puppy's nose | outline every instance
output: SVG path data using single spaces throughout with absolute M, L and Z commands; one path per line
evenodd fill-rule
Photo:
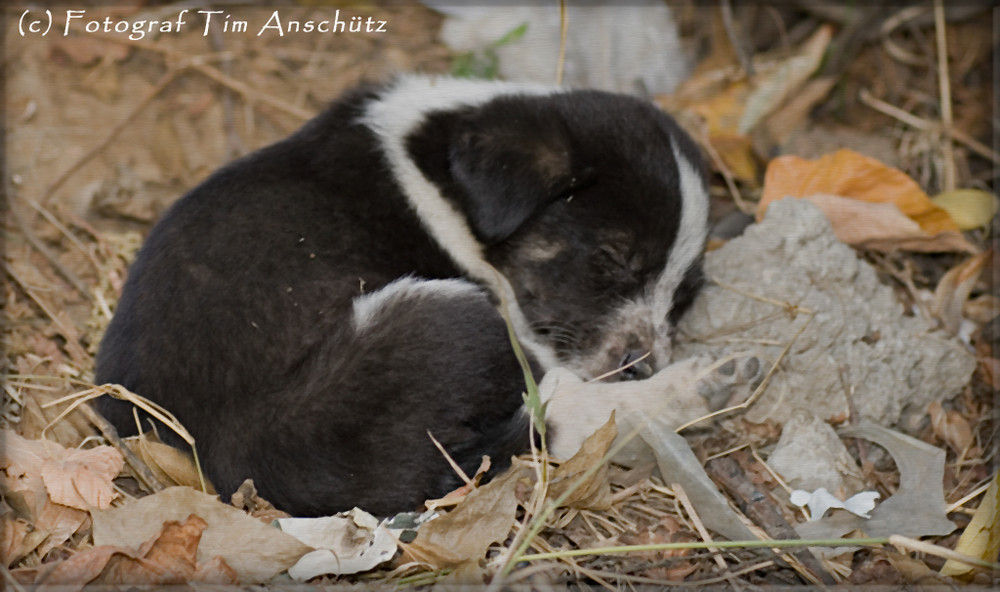
M 653 368 L 650 362 L 650 357 L 647 352 L 633 351 L 628 351 L 621 360 L 619 364 L 621 380 L 641 380 L 649 378 L 653 375 Z

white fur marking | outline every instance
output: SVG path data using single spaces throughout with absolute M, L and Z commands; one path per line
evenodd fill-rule
M 521 311 L 509 283 L 484 259 L 482 247 L 475 238 L 464 216 L 442 196 L 438 188 L 426 178 L 406 151 L 405 140 L 431 112 L 480 105 L 500 96 L 521 95 L 543 96 L 566 91 L 557 87 L 541 85 L 475 81 L 446 78 L 436 79 L 420 76 L 405 76 L 369 104 L 361 121 L 379 137 L 396 180 L 423 224 L 434 239 L 464 271 L 506 298 L 512 323 L 521 342 L 546 369 L 558 364 L 554 352 L 537 341 Z
M 360 332 L 373 323 L 381 312 L 390 304 L 400 300 L 430 298 L 455 298 L 481 294 L 480 287 L 468 281 L 455 279 L 441 279 L 423 280 L 407 276 L 396 280 L 373 292 L 359 296 L 353 299 L 352 325 L 356 332 Z
M 687 271 L 700 255 L 704 247 L 707 231 L 709 197 L 704 183 L 694 166 L 679 149 L 676 143 L 672 141 L 672 147 L 679 175 L 679 189 L 681 196 L 681 218 L 676 237 L 667 264 L 654 289 L 652 322 L 656 332 L 656 340 L 653 353 L 660 364 L 666 364 L 668 355 L 669 345 L 667 335 L 669 328 L 667 317 L 673 306 L 674 295 Z

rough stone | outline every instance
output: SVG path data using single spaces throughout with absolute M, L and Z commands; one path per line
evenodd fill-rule
M 827 219 L 815 206 L 804 200 L 786 199 L 772 204 L 763 222 L 749 226 L 744 234 L 705 256 L 706 287 L 680 325 L 674 359 L 706 354 L 718 356 L 750 351 L 773 364 L 790 341 L 791 345 L 763 396 L 746 411 L 746 419 L 759 423 L 769 418 L 783 425 L 797 410 L 805 410 L 822 419 L 838 423 L 849 417 L 848 393 L 859 415 L 884 426 L 898 425 L 910 416 L 923 416 L 927 403 L 953 398 L 968 383 L 976 363 L 964 344 L 936 330 L 922 318 L 907 315 L 891 289 L 880 282 L 874 269 L 835 237 Z

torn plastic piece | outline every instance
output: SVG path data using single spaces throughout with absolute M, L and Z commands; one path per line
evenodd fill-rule
M 620 433 L 626 434 L 636 425 L 642 426 L 638 435 L 652 448 L 661 475 L 665 481 L 679 483 L 687 494 L 706 527 L 732 540 L 753 540 L 758 539 L 743 523 L 711 480 L 685 439 L 657 417 L 644 417 L 634 412 L 622 416 Z
M 839 499 L 824 488 L 819 488 L 811 493 L 804 490 L 795 490 L 791 492 L 790 500 L 792 504 L 800 507 L 807 506 L 810 513 L 810 521 L 820 520 L 831 508 L 845 510 L 866 519 L 870 519 L 870 513 L 875 507 L 875 500 L 879 499 L 880 493 L 873 491 L 863 491 L 843 501 Z
M 397 550 L 396 540 L 384 523 L 380 523 L 375 517 L 355 507 L 350 511 L 327 517 L 313 518 L 288 518 L 276 520 L 280 529 L 316 549 L 300 558 L 298 562 L 287 571 L 294 580 L 304 581 L 320 575 L 331 574 L 338 575 L 351 574 L 370 570 L 379 564 L 392 558 Z

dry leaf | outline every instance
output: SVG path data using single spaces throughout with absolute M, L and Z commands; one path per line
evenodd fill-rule
M 140 456 L 141 460 L 147 465 L 161 483 L 169 485 L 178 485 L 191 487 L 197 489 L 201 489 L 201 481 L 192 457 L 189 453 L 161 442 L 153 432 L 145 432 L 140 436 L 127 440 L 127 445 Z M 216 493 L 211 484 L 206 481 L 208 493 Z
M 835 195 L 816 194 L 804 198 L 818 207 L 829 220 L 836 236 L 840 241 L 855 247 L 885 251 L 904 250 L 931 252 L 956 251 L 969 251 L 974 249 L 958 231 L 945 231 L 929 237 L 915 221 L 905 215 L 892 203 L 873 203 Z
M 505 540 L 515 522 L 515 513 L 518 503 L 515 494 L 517 483 L 525 474 L 525 468 L 512 468 L 489 483 L 474 490 L 452 511 L 421 526 L 415 541 L 400 546 L 408 560 L 429 564 L 438 568 L 455 567 L 469 561 L 477 561 L 484 558 L 490 545 Z
M 808 160 L 793 156 L 777 157 L 770 162 L 765 177 L 765 183 L 757 214 L 759 222 L 771 201 L 788 197 L 804 198 L 820 195 L 824 197 L 814 201 L 831 220 L 838 237 L 847 236 L 846 243 L 873 248 L 902 248 L 927 251 L 952 250 L 977 251 L 958 232 L 958 227 L 946 212 L 934 204 L 917 183 L 902 172 L 869 157 L 850 150 L 843 149 L 815 160 Z M 882 204 L 878 209 L 842 200 L 834 200 L 831 196 L 872 204 Z M 892 205 L 916 226 L 905 221 L 885 205 Z M 851 225 L 863 224 L 865 229 L 853 230 Z M 885 232 L 883 237 L 876 232 Z
M 971 447 L 974 441 L 971 427 L 966 419 L 956 411 L 946 411 L 938 400 L 928 404 L 927 409 L 935 435 L 942 441 L 947 443 L 957 454 L 967 453 Z
M 48 534 L 35 550 L 39 557 L 43 557 L 52 549 L 61 545 L 90 523 L 88 515 L 86 511 L 55 503 L 49 499 L 33 523 L 37 530 Z
M 53 502 L 83 510 L 93 507 L 102 509 L 110 507 L 111 501 L 118 496 L 111 483 L 124 466 L 124 460 L 120 452 L 110 446 L 100 446 L 83 450 L 76 449 L 66 450 L 61 459 L 49 459 L 42 465 L 42 478 Z
M 74 586 L 79 589 L 88 584 L 101 585 L 178 585 L 196 581 L 217 584 L 238 584 L 235 572 L 216 556 L 206 565 L 199 566 L 196 559 L 197 549 L 207 522 L 195 515 L 191 515 L 182 523 L 174 521 L 167 521 L 156 536 L 143 544 L 138 550 L 117 546 L 95 546 L 60 563 L 51 571 L 44 574 L 36 584 Z
M 0 489 L 19 513 L 30 521 L 34 521 L 44 508 L 47 498 L 44 482 L 42 478 L 42 467 L 47 460 L 60 458 L 66 450 L 57 443 L 45 440 L 31 440 L 24 438 L 12 431 L 2 429 L 0 436 L 3 442 L 2 469 L 0 473 Z M 12 498 L 12 494 L 22 494 Z
M 0 517 L 0 555 L 3 559 L 4 567 L 10 567 L 31 550 L 22 550 L 30 527 L 29 523 L 21 519 L 15 518 L 9 510 Z
M 613 411 L 611 416 L 605 424 L 585 440 L 580 449 L 573 457 L 555 469 L 552 473 L 547 496 L 554 501 L 571 488 L 576 487 L 562 503 L 561 506 L 581 509 L 606 510 L 611 507 L 611 492 L 608 477 L 608 463 L 606 462 L 583 482 L 578 484 L 585 473 L 601 461 L 618 435 Z
M 184 520 L 188 515 L 197 514 L 209 524 L 198 547 L 198 563 L 206 563 L 216 556 L 220 556 L 234 571 L 242 583 L 263 583 L 294 565 L 301 556 L 314 549 L 275 528 L 264 524 L 238 509 L 220 502 L 216 497 L 185 487 L 172 487 L 117 508 L 105 510 L 92 510 L 94 545 L 136 547 L 156 534 L 164 522 Z
M 266 524 L 270 524 L 275 520 L 292 517 L 291 515 L 276 508 L 269 502 L 259 496 L 255 487 L 252 479 L 246 479 L 230 498 L 231 505 L 244 511 L 250 515 Z
M 757 169 L 750 135 L 768 116 L 781 111 L 786 103 L 797 103 L 796 110 L 803 110 L 800 90 L 818 67 L 832 37 L 832 28 L 823 25 L 790 56 L 783 54 L 779 57 L 756 57 L 753 64 L 755 73 L 753 79 L 746 79 L 738 65 L 729 64 L 714 68 L 702 67 L 671 96 L 662 99 L 661 104 L 670 112 L 678 113 L 683 121 L 692 115 L 704 122 L 709 142 L 725 165 L 736 178 L 755 186 L 757 182 Z M 814 86 L 808 93 L 812 102 L 822 97 L 821 88 Z M 787 128 L 782 133 L 791 133 Z
M 959 539 L 955 551 L 967 556 L 980 558 L 986 561 L 995 562 L 1000 552 L 1000 472 L 994 477 L 971 521 Z M 966 564 L 949 559 L 940 570 L 942 575 L 963 579 L 970 578 L 975 572 L 973 568 Z
M 949 270 L 941 279 L 935 290 L 933 303 L 931 307 L 932 314 L 939 319 L 946 330 L 953 335 L 957 333 L 964 317 L 962 312 L 972 290 L 975 286 L 986 263 L 992 253 L 987 251 L 969 259 Z
M 971 230 L 989 225 L 997 211 L 998 205 L 996 196 L 990 192 L 974 189 L 957 189 L 952 191 L 941 193 L 932 198 L 933 203 L 947 212 L 961 230 Z

